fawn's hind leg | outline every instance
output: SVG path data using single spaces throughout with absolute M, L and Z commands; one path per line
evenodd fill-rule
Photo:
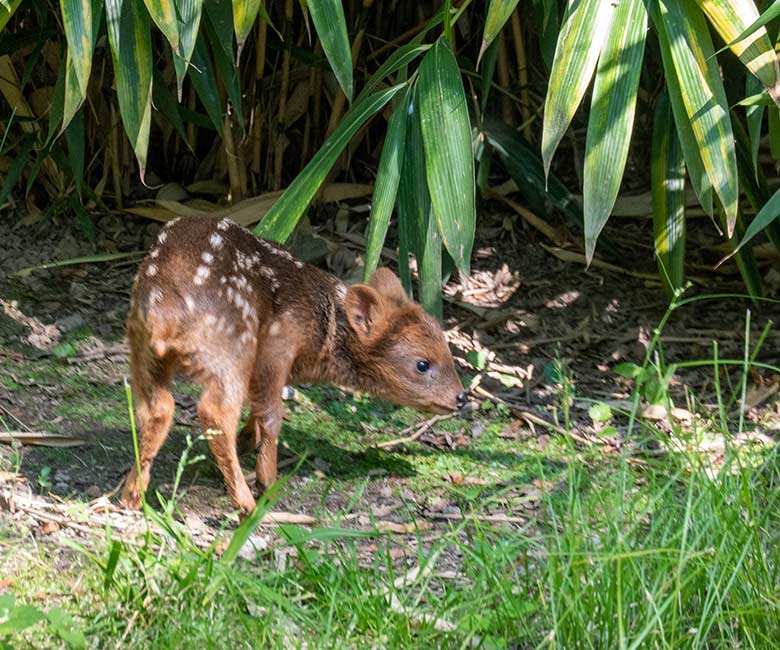
M 198 413 L 203 428 L 208 438 L 209 446 L 224 477 L 230 497 L 234 505 L 245 512 L 251 512 L 255 507 L 255 501 L 245 479 L 239 463 L 236 445 L 236 432 L 244 397 L 245 389 L 238 378 L 210 377 L 204 384 L 204 390 L 198 406 Z
M 137 509 L 141 507 L 141 488 L 145 491 L 149 483 L 151 466 L 153 461 L 170 432 L 175 406 L 173 397 L 168 387 L 172 374 L 172 369 L 170 363 L 154 358 L 148 350 L 131 353 L 131 381 L 138 426 L 140 432 L 139 447 L 140 465 L 141 473 L 139 478 L 135 457 L 126 479 L 120 502 L 128 508 Z

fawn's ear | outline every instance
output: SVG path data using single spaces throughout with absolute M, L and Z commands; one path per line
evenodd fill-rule
M 345 309 L 348 322 L 363 343 L 369 343 L 377 338 L 385 328 L 386 322 L 385 308 L 382 297 L 374 288 L 366 285 L 358 284 L 348 288 L 345 300 Z
M 373 275 L 370 283 L 384 298 L 393 303 L 400 305 L 408 301 L 408 297 L 399 279 L 390 269 L 382 267 L 377 269 Z

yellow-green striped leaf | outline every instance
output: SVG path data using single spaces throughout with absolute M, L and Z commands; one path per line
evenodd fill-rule
M 308 8 L 324 52 L 346 97 L 351 101 L 353 94 L 353 72 L 351 51 L 343 8 L 341 0 L 309 0 Z
M 372 202 L 364 268 L 364 280 L 369 281 L 377 267 L 396 199 L 404 157 L 406 137 L 406 127 L 409 104 L 409 93 L 408 90 L 391 114 L 383 146 L 375 182 Z
M 780 65 L 766 28 L 761 27 L 752 32 L 749 36 L 736 40 L 749 26 L 759 19 L 759 13 L 753 0 L 697 0 L 699 5 L 725 42 L 731 43 L 730 47 L 748 69 L 760 80 L 776 103 L 780 106 Z
M 228 93 L 236 118 L 236 122 L 243 130 L 244 124 L 242 109 L 239 70 L 234 63 L 233 44 L 233 31 L 230 19 L 231 9 L 229 0 L 209 0 L 206 6 L 205 26 L 215 65 L 222 82 Z
M 738 181 L 734 141 L 727 100 L 707 24 L 701 11 L 693 0 L 658 0 L 661 20 L 666 31 L 673 65 L 687 116 L 693 132 L 705 171 L 724 208 L 728 234 L 732 235 L 736 221 L 738 205 Z
M 746 107 L 746 119 L 750 148 L 753 173 L 757 178 L 758 172 L 758 156 L 760 144 L 762 121 L 763 123 L 764 105 L 750 105 Z M 762 84 L 754 76 L 748 75 L 746 78 L 746 96 L 750 96 L 759 92 Z
M 745 231 L 738 245 L 733 252 L 736 253 L 759 233 L 780 217 L 780 190 L 778 190 L 765 204 L 751 222 Z
M 168 41 L 175 55 L 181 56 L 179 40 L 179 29 L 174 0 L 144 0 L 144 3 L 153 21 L 164 35 Z
M 470 125 L 465 95 L 458 64 L 447 40 L 441 37 L 420 63 L 417 89 L 420 119 L 425 152 L 426 176 L 436 219 L 444 244 L 458 267 L 464 274 L 468 274 L 476 220 L 476 195 Z
M 589 265 L 593 256 L 597 239 L 610 215 L 618 194 L 628 154 L 634 119 L 639 78 L 643 60 L 647 22 L 644 0 L 621 0 L 614 12 L 609 34 L 597 66 L 586 139 L 583 184 L 583 204 L 586 260 Z
M 237 57 L 239 59 L 245 42 L 249 35 L 256 19 L 261 8 L 261 0 L 232 0 L 234 28 L 238 46 Z
M 490 4 L 486 15 L 482 41 L 478 55 L 477 66 L 485 52 L 499 33 L 511 15 L 520 0 L 490 0 Z
M 603 44 L 606 40 L 614 7 L 612 0 L 569 0 L 558 37 L 545 103 L 542 139 L 542 156 L 546 176 L 549 172 L 552 158 L 576 111 L 590 83 Z
M 200 28 L 203 4 L 203 0 L 177 0 L 177 8 L 179 16 L 179 54 L 174 53 L 174 63 L 177 76 L 177 96 L 181 103 L 183 82 L 185 76 L 193 54 Z M 208 4 L 218 4 L 214 0 L 210 0 Z M 229 15 L 230 9 L 229 4 L 227 10 Z M 232 33 L 230 41 L 232 47 Z
M 665 91 L 660 97 L 655 111 L 651 144 L 651 180 L 655 249 L 660 276 L 670 296 L 674 295 L 675 290 L 682 289 L 684 285 L 685 235 L 685 164 L 682 149 L 673 124 L 673 114 L 668 95 Z
M 82 86 L 78 76 L 77 66 L 73 53 L 73 48 L 69 45 L 66 57 L 62 124 L 61 131 L 65 131 L 73 118 L 80 108 L 86 98 L 87 85 L 91 71 L 91 63 L 103 10 L 103 3 L 99 0 L 88 0 L 90 5 L 89 14 L 91 25 L 85 32 L 90 36 L 89 41 L 79 39 L 79 47 L 85 51 L 80 56 L 90 61 L 86 73 L 86 83 Z
M 272 207 L 255 229 L 256 234 L 283 243 L 292 232 L 333 165 L 351 138 L 364 123 L 379 111 L 401 90 L 408 84 L 403 83 L 377 92 L 354 104 L 345 115 L 336 129 Z
M 7 0 L 4 2 L 0 2 L 0 31 L 2 31 L 21 3 L 21 0 Z
M 667 33 L 660 15 L 660 11 L 657 2 L 650 2 L 648 5 L 658 38 L 668 93 L 678 137 L 683 153 L 689 177 L 700 204 L 709 215 L 714 215 L 713 206 L 712 186 L 706 172 L 690 120 L 688 118 L 682 97 L 682 93 L 675 70 Z
M 91 71 L 93 43 L 94 43 L 92 14 L 93 10 L 92 0 L 60 0 L 63 28 L 68 46 L 68 53 L 76 78 L 78 86 L 82 96 L 86 95 L 88 81 Z
M 151 116 L 152 76 L 152 59 L 150 25 L 149 17 L 140 0 L 106 0 L 106 17 L 119 106 L 123 124 L 138 161 L 141 180 L 143 181 L 148 148 Z

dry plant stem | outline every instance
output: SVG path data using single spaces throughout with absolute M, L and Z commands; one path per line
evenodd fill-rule
M 230 198 L 232 203 L 239 201 L 243 198 L 244 194 L 241 182 L 241 176 L 239 170 L 239 166 L 242 162 L 236 149 L 233 135 L 232 122 L 230 115 L 226 114 L 223 127 L 224 137 L 224 146 L 231 194 Z
M 119 157 L 119 146 L 120 138 L 119 131 L 120 127 L 119 122 L 114 104 L 111 103 L 110 113 L 111 121 L 111 138 L 110 145 L 111 165 L 112 181 L 115 197 L 115 205 L 120 211 L 123 207 L 123 193 L 121 177 L 121 167 Z
M 260 100 L 256 98 L 254 106 L 252 137 L 253 142 L 252 171 L 255 174 L 259 174 L 261 169 L 262 123 L 262 104 Z M 254 89 L 256 90 L 261 84 L 264 74 L 266 53 L 267 35 L 267 24 L 262 20 L 258 20 Z
M 520 108 L 522 117 L 522 128 L 525 136 L 528 141 L 532 141 L 530 103 L 528 89 L 528 82 L 527 63 L 524 42 L 520 20 L 520 10 L 518 6 L 512 14 L 511 19 L 511 23 L 517 66 L 518 82 L 520 87 L 519 91 L 521 100 Z
M 406 436 L 387 441 L 377 443 L 374 447 L 387 449 L 402 444 L 415 441 L 422 436 L 424 432 L 434 424 L 443 420 L 452 418 L 455 414 L 447 414 L 445 415 L 436 415 L 427 420 L 421 425 L 414 425 L 404 430 L 406 432 L 416 428 L 415 432 L 411 435 Z
M 573 440 L 585 446 L 591 447 L 594 444 L 589 440 L 572 431 L 568 431 L 554 424 L 535 414 L 504 400 L 488 391 L 480 386 L 473 387 L 473 392 L 493 401 L 502 404 L 507 407 L 514 416 L 528 421 L 543 427 L 560 435 L 569 437 Z
M 281 188 L 282 167 L 284 151 L 288 143 L 287 138 L 283 135 L 287 105 L 287 97 L 289 89 L 291 56 L 289 43 L 293 35 L 287 34 L 288 46 L 284 49 L 282 65 L 281 85 L 279 92 L 279 103 L 277 121 L 274 166 L 273 189 L 277 190 Z M 293 12 L 293 0 L 285 0 L 285 21 L 288 27 L 292 24 Z
M 426 18 L 394 39 L 385 43 L 385 44 L 373 51 L 372 54 L 367 57 L 366 62 L 372 62 L 388 50 L 393 49 L 402 44 L 416 35 L 427 26 L 431 18 Z
M 531 211 L 512 200 L 493 191 L 489 191 L 489 196 L 503 202 L 517 213 L 524 221 L 544 235 L 558 246 L 564 246 L 567 240 L 554 228 Z
M 510 88 L 510 79 L 508 59 L 506 44 L 502 33 L 499 37 L 498 52 L 496 71 L 499 81 L 499 85 L 504 88 Z M 502 120 L 509 125 L 513 125 L 513 118 L 512 105 L 509 99 L 504 95 L 501 100 L 502 114 Z

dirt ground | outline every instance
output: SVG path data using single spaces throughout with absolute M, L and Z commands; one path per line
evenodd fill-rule
M 618 271 L 562 261 L 538 234 L 499 209 L 480 220 L 472 277 L 447 285 L 446 321 L 463 375 L 475 385 L 475 411 L 466 419 L 429 422 L 425 416 L 347 395 L 330 388 L 303 389 L 291 403 L 283 434 L 282 466 L 289 482 L 274 510 L 285 520 L 307 523 L 337 519 L 358 527 L 378 522 L 405 539 L 421 527 L 447 526 L 480 498 L 480 517 L 518 527 L 531 518 L 544 482 L 532 468 L 534 454 L 567 446 L 554 427 L 561 423 L 560 372 L 573 386 L 572 423 L 578 440 L 598 455 L 619 447 L 621 427 L 605 442 L 587 411 L 594 401 L 605 401 L 617 409 L 627 408 L 632 383 L 615 375 L 614 365 L 627 361 L 641 364 L 649 342 L 668 305 L 653 269 L 651 223 L 613 218 L 601 240 L 599 254 Z M 73 435 L 75 446 L 0 445 L 1 476 L 0 525 L 43 537 L 64 529 L 78 535 L 104 521 L 89 517 L 98 511 L 122 532 L 140 529 L 140 519 L 115 507 L 115 491 L 131 463 L 132 447 L 124 382 L 128 370 L 123 335 L 130 283 L 141 252 L 153 242 L 159 225 L 123 214 L 96 218 L 97 242 L 89 244 L 74 222 L 20 224 L 8 213 L 0 217 L 0 432 L 40 432 Z M 696 302 L 674 311 L 664 331 L 663 350 L 666 363 L 712 358 L 715 338 L 722 359 L 741 359 L 744 354 L 746 310 L 750 310 L 750 347 L 780 314 L 779 305 L 724 298 Z M 180 508 L 189 527 L 207 543 L 225 523 L 229 506 L 219 474 L 203 442 L 196 442 L 191 455 L 205 457 L 185 467 Z M 197 437 L 196 392 L 181 383 L 176 389 L 176 428 L 154 467 L 152 487 L 167 495 L 188 436 Z M 708 246 L 714 237 L 700 220 L 696 240 L 688 242 L 695 273 L 707 276 L 709 293 L 742 293 L 742 286 L 733 266 L 718 274 L 701 271 L 719 258 Z M 705 406 L 715 401 L 712 371 L 707 367 L 679 370 L 671 384 L 676 406 L 694 411 L 695 404 L 685 399 L 690 389 Z M 768 369 L 751 374 L 752 420 L 778 421 L 777 374 Z M 359 246 L 353 240 L 324 227 L 328 253 L 316 262 L 353 277 Z M 75 257 L 122 253 L 138 254 L 99 262 L 55 267 L 18 275 L 20 269 Z M 756 358 L 768 365 L 780 365 L 779 333 L 770 328 Z M 380 449 L 375 444 L 421 432 L 417 443 Z M 484 352 L 487 366 L 481 370 L 468 363 L 476 351 Z M 770 281 L 775 272 L 764 262 L 761 269 Z M 535 426 L 533 415 L 552 426 Z M 242 459 L 251 474 L 253 458 Z M 691 294 L 703 291 L 694 283 Z M 546 456 L 554 467 L 554 452 Z

